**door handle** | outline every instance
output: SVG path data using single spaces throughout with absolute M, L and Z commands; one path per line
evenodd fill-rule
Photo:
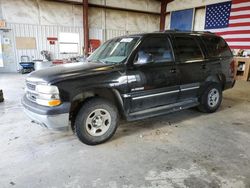
M 170 68 L 170 73 L 176 73 L 176 68 L 172 68 L 171 70 Z

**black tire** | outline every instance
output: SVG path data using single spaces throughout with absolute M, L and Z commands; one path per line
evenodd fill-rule
M 118 120 L 118 114 L 117 109 L 113 104 L 106 100 L 101 98 L 93 98 L 86 101 L 81 108 L 76 117 L 75 124 L 75 128 L 76 134 L 80 141 L 88 145 L 95 145 L 103 143 L 110 139 L 114 134 L 117 128 Z M 100 130 L 104 130 L 102 129 L 98 129 L 98 127 L 96 128 L 93 124 L 93 119 L 97 118 L 97 115 L 95 115 L 95 110 L 99 110 L 103 113 L 105 112 L 108 117 L 110 117 L 111 118 L 107 120 L 108 122 L 108 130 L 105 126 L 106 122 L 106 121 L 102 123 L 101 127 L 105 127 L 106 131 L 103 135 L 97 136 L 99 135 L 90 135 L 93 134 L 101 134 Z M 92 128 L 93 130 L 97 129 L 95 133 L 90 133 Z M 92 122 L 91 124 L 87 123 L 92 117 Z
M 207 86 L 200 99 L 200 105 L 198 106 L 198 110 L 202 112 L 208 113 L 212 113 L 216 111 L 217 111 L 218 107 L 219 108 L 222 101 L 222 92 L 221 85 L 217 83 L 212 83 Z M 214 94 L 215 96 L 212 100 L 211 97 L 210 93 Z M 216 91 L 218 94 L 218 95 L 215 93 Z

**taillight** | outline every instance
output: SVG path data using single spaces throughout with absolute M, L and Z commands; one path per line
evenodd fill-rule
M 235 61 L 233 59 L 232 62 L 231 61 L 230 66 L 231 74 L 234 75 L 235 71 Z

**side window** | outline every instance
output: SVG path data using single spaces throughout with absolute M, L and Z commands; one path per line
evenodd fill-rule
M 232 55 L 230 49 L 227 44 L 222 38 L 213 36 L 202 36 L 202 39 L 205 44 L 207 48 L 207 52 L 209 57 L 223 57 L 230 56 Z
M 197 42 L 193 37 L 175 37 L 175 41 L 176 49 L 177 56 L 181 62 L 183 62 L 191 60 L 203 59 L 202 51 L 201 50 L 198 43 Z
M 145 40 L 140 47 L 136 56 L 135 61 L 134 59 L 134 64 L 138 64 L 155 63 L 161 63 L 172 62 L 173 60 L 173 56 L 169 41 L 167 37 L 153 37 Z

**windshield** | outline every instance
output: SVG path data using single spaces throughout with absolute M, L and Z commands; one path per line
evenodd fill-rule
M 122 38 L 118 38 L 110 40 L 106 42 L 96 50 L 93 54 L 88 57 L 88 61 L 99 62 L 107 64 L 116 64 L 123 63 L 127 58 L 136 44 L 139 38 L 140 37 L 126 37 Z

